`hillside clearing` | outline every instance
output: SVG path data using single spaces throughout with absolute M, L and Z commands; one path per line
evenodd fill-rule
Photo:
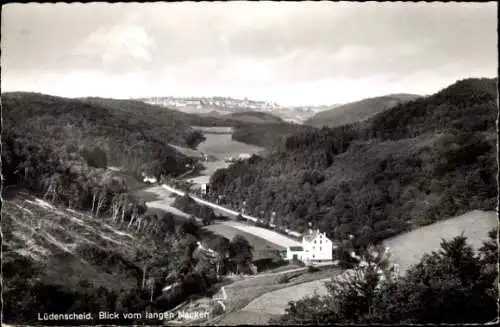
M 490 230 L 498 226 L 498 217 L 496 213 L 491 211 L 487 212 L 478 210 L 474 210 L 463 215 L 422 227 L 404 234 L 393 237 L 383 242 L 387 246 L 389 246 L 395 263 L 399 264 L 401 273 L 404 273 L 410 265 L 419 262 L 423 254 L 439 249 L 442 238 L 447 240 L 459 235 L 463 232 L 469 243 L 477 250 L 487 238 Z
M 111 255 L 117 255 L 126 262 L 134 251 L 136 237 L 121 231 L 116 227 L 108 224 L 109 219 L 101 218 L 94 218 L 84 213 L 71 210 L 62 210 L 36 197 L 18 195 L 15 199 L 4 200 L 2 209 L 3 255 L 4 263 L 14 260 L 20 256 L 46 267 L 40 277 L 45 279 L 50 283 L 62 285 L 70 284 L 83 279 L 94 281 L 95 285 L 100 285 L 111 288 L 123 288 L 134 287 L 137 282 L 136 278 L 123 271 L 113 274 L 106 271 L 116 268 L 102 263 L 98 257 L 93 257 L 93 249 L 101 250 Z
M 151 201 L 145 203 L 149 208 L 153 208 L 158 209 L 169 212 L 175 215 L 181 217 L 188 218 L 192 216 L 176 208 L 172 205 L 176 197 L 172 197 L 172 193 L 169 192 L 160 186 L 155 186 L 142 191 L 143 194 L 148 194 L 152 195 L 157 198 Z M 155 197 L 150 196 L 149 199 L 153 199 Z

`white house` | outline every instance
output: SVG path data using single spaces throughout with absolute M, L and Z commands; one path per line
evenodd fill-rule
M 209 190 L 209 188 L 208 184 L 204 183 L 202 184 L 201 185 L 201 193 L 205 195 L 208 194 Z
M 310 229 L 308 234 L 304 235 L 302 241 L 302 245 L 304 249 L 304 256 L 306 260 L 315 261 L 331 261 L 333 257 L 332 253 L 334 246 L 332 241 L 326 237 L 326 233 L 320 233 L 319 229 L 314 231 Z
M 333 257 L 333 249 L 336 247 L 330 239 L 326 237 L 326 233 L 322 233 L 318 230 L 314 230 L 314 231 L 310 229 L 307 234 L 303 235 L 302 242 L 302 246 L 293 246 L 287 248 L 286 258 L 289 260 L 297 259 L 304 262 L 332 261 Z

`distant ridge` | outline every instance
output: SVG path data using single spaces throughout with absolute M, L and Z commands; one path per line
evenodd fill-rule
M 359 101 L 348 103 L 329 110 L 322 111 L 316 114 L 312 117 L 306 120 L 305 124 L 320 127 L 325 126 L 334 127 L 348 124 L 364 120 L 374 115 L 390 108 L 398 104 L 414 100 L 421 97 L 420 95 L 401 93 L 403 94 L 393 94 L 377 97 L 364 99 Z

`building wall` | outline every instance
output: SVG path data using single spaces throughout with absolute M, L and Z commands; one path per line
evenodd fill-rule
M 309 242 L 304 239 L 302 245 L 304 249 L 306 259 L 311 260 L 332 260 L 332 251 L 333 245 L 331 241 L 323 234 L 319 234 L 317 237 Z

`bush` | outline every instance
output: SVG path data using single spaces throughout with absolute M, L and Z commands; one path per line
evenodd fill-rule
M 310 273 L 314 273 L 319 271 L 320 270 L 319 267 L 314 266 L 310 265 L 309 267 L 308 265 L 308 272 Z

